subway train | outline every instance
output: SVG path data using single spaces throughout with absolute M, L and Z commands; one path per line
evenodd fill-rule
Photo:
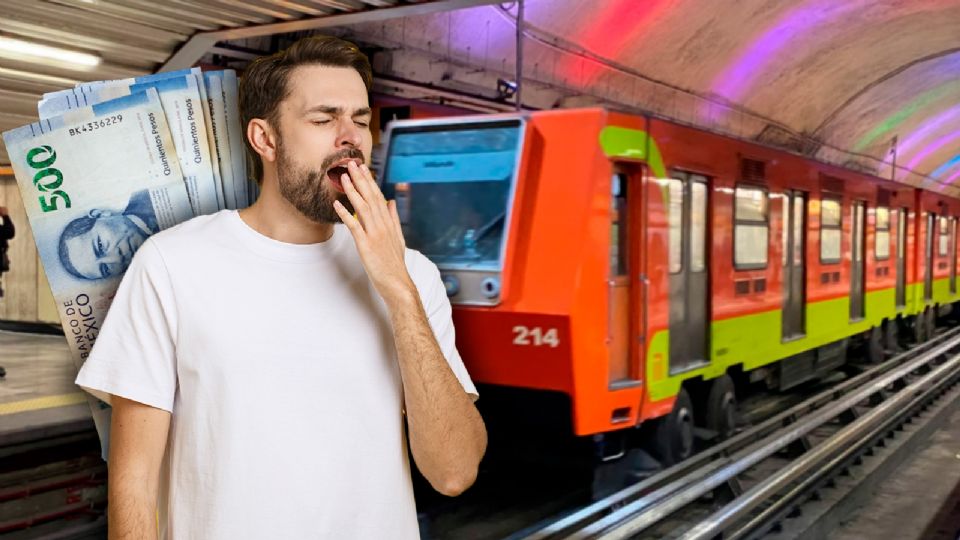
M 729 436 L 735 428 L 738 389 L 750 385 L 782 390 L 816 379 L 843 365 L 854 348 L 875 363 L 905 342 L 929 339 L 939 318 L 957 301 L 957 223 L 960 201 L 945 195 L 811 160 L 806 157 L 655 118 L 596 109 L 584 109 L 395 121 L 387 129 L 381 179 L 385 195 L 396 200 L 407 243 L 437 263 L 453 310 L 459 350 L 481 394 L 479 405 L 491 432 L 491 451 L 529 443 L 541 453 L 564 438 L 580 441 L 598 461 L 614 461 L 639 441 L 663 464 L 673 464 L 693 453 L 695 435 Z

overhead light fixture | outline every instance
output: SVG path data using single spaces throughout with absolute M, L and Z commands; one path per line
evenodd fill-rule
M 499 99 L 507 99 L 514 96 L 516 92 L 517 88 L 517 84 L 513 81 L 506 80 L 502 78 L 498 78 L 497 83 L 497 91 Z
M 17 79 L 63 87 L 71 87 L 79 83 L 79 80 L 48 75 L 40 73 L 30 72 L 0 67 L 0 79 Z
M 87 67 L 94 67 L 100 64 L 101 60 L 99 56 L 87 53 L 83 53 L 60 48 L 43 45 L 4 36 L 0 36 L 0 54 L 7 53 L 14 53 L 34 57 L 42 62 L 54 61 L 60 63 L 69 63 Z

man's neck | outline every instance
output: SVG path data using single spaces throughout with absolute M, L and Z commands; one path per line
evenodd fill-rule
M 333 224 L 319 224 L 307 218 L 302 214 L 279 193 L 275 182 L 265 181 L 257 201 L 251 207 L 239 211 L 240 218 L 249 226 L 261 234 L 278 241 L 295 244 L 311 244 L 325 242 L 333 236 Z

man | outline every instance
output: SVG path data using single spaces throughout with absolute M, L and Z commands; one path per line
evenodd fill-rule
M 252 208 L 199 217 L 150 237 L 137 253 L 121 283 L 94 350 L 78 376 L 78 384 L 104 398 L 112 398 L 113 412 L 109 453 L 109 532 L 111 539 L 156 537 L 157 509 L 161 539 L 402 539 L 418 537 L 406 445 L 425 478 L 440 492 L 454 496 L 471 486 L 486 445 L 486 430 L 473 402 L 477 393 L 455 348 L 450 306 L 436 267 L 420 254 L 405 248 L 394 203 L 385 201 L 366 166 L 371 150 L 369 91 L 372 79 L 368 59 L 353 45 L 335 38 L 308 38 L 278 54 L 256 61 L 246 70 L 241 87 L 241 113 L 262 194 Z
M 15 230 L 13 222 L 9 215 L 7 208 L 3 206 L 0 206 L 0 236 L 0 299 L 5 294 L 2 285 L 2 277 L 4 273 L 10 270 L 10 262 L 8 256 L 8 242 L 14 238 Z M 0 380 L 6 377 L 6 371 L 4 367 L 0 365 Z
M 0 205 L 0 220 L 3 220 L 0 224 L 0 279 L 4 273 L 10 271 L 10 261 L 8 256 L 9 240 L 13 240 L 15 233 L 15 227 L 6 207 Z M 3 295 L 2 281 L 0 281 L 0 299 Z
M 83 280 L 98 280 L 122 275 L 129 265 L 135 252 L 150 235 L 160 230 L 148 191 L 142 190 L 132 194 L 126 208 L 121 212 L 94 208 L 87 215 L 70 221 L 61 234 L 58 251 L 61 264 L 72 275 Z

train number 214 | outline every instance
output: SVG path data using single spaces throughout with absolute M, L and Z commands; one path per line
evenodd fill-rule
M 554 328 L 544 330 L 539 327 L 529 328 L 525 326 L 514 326 L 513 331 L 515 335 L 513 342 L 516 345 L 525 345 L 542 346 L 546 345 L 554 348 L 559 345 L 558 330 Z

